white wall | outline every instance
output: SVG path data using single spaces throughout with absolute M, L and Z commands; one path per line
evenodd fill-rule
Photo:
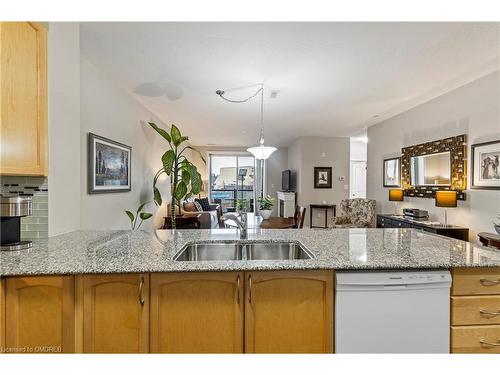
M 468 154 L 470 153 L 470 144 L 500 139 L 500 77 L 498 71 L 481 78 L 385 121 L 368 128 L 368 157 L 367 196 L 377 200 L 377 212 L 392 212 L 393 206 L 388 200 L 388 189 L 382 187 L 382 159 L 401 155 L 401 148 L 412 145 L 461 134 L 468 134 Z M 493 228 L 491 222 L 500 211 L 500 190 L 475 190 L 467 189 L 467 201 L 459 203 L 459 208 L 449 210 L 448 218 L 450 223 L 470 227 L 470 239 L 476 241 L 478 231 L 492 232 Z M 426 198 L 405 198 L 404 207 L 413 207 L 429 210 L 432 220 L 443 221 L 443 210 L 434 206 L 434 200 Z M 470 167 L 470 154 L 467 161 Z M 470 188 L 470 172 L 468 183 Z
M 48 89 L 49 101 L 49 176 L 50 180 L 49 195 L 49 235 L 51 236 L 79 229 L 80 223 L 80 171 L 81 167 L 80 158 L 80 39 L 78 23 L 50 23 L 48 37 Z
M 82 57 L 81 62 L 81 119 L 80 139 L 81 181 L 80 208 L 82 229 L 126 229 L 130 228 L 129 220 L 123 211 L 128 209 L 133 211 L 143 202 L 152 201 L 152 180 L 155 173 L 161 166 L 161 156 L 166 150 L 166 142 L 147 125 L 147 121 L 154 121 L 159 125 L 167 129 L 167 127 L 117 85 L 109 76 Z M 131 171 L 132 187 L 131 192 L 95 194 L 87 194 L 87 138 L 89 132 L 132 146 L 132 167 Z M 155 206 L 152 202 L 147 208 L 148 212 L 157 212 L 154 219 L 155 227 L 161 226 L 162 218 L 165 214 L 164 207 L 157 211 Z M 163 196 L 168 197 L 169 187 L 166 178 L 160 186 Z M 146 229 L 150 228 L 153 223 L 151 219 L 142 226 Z
M 349 178 L 350 142 L 349 138 L 342 138 L 338 137 L 328 138 L 312 138 L 307 137 L 298 139 L 289 147 L 288 154 L 288 168 L 296 172 L 297 196 L 297 203 L 307 208 L 305 225 L 310 225 L 309 220 L 309 204 L 335 204 L 338 206 L 341 200 L 349 197 Z M 314 189 L 314 167 L 333 167 L 332 189 Z M 324 217 L 320 212 L 315 212 L 313 219 L 315 223 L 324 224 Z M 344 181 L 339 180 L 340 175 L 344 177 Z

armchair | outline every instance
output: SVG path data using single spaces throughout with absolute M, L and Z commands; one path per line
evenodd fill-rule
M 332 219 L 331 228 L 368 228 L 375 227 L 375 215 L 376 201 L 369 199 L 356 198 L 352 199 L 346 199 L 341 201 L 340 206 L 340 215 Z

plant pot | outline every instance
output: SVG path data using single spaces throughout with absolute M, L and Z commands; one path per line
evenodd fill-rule
M 268 209 L 264 209 L 263 211 L 262 209 L 258 211 L 263 220 L 266 220 L 270 218 L 272 213 L 272 210 Z

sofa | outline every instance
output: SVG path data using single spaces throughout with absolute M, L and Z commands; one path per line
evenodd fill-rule
M 346 199 L 341 201 L 339 211 L 339 216 L 333 217 L 330 227 L 333 228 L 371 228 L 376 226 L 376 217 L 375 213 L 376 207 L 376 201 L 371 199 L 355 198 L 353 199 Z
M 220 205 L 216 204 L 210 204 L 210 210 L 203 211 L 199 211 L 194 203 L 190 201 L 186 201 L 181 204 L 181 214 L 186 215 L 196 215 L 200 214 L 199 220 L 201 229 L 210 229 L 219 228 L 219 224 L 221 221 L 222 213 L 222 209 Z

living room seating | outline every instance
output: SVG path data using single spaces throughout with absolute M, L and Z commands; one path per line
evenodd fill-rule
M 375 227 L 376 222 L 375 219 L 375 215 L 376 201 L 371 199 L 356 198 L 352 199 L 343 199 L 340 204 L 339 216 L 333 218 L 331 228 L 370 228 Z
M 181 210 L 180 214 L 189 216 L 190 215 L 199 215 L 198 219 L 200 223 L 200 229 L 211 229 L 218 228 L 221 220 L 222 212 L 220 205 L 216 204 L 210 204 L 209 206 L 210 210 L 198 211 L 198 210 L 194 202 L 186 201 L 181 204 Z

